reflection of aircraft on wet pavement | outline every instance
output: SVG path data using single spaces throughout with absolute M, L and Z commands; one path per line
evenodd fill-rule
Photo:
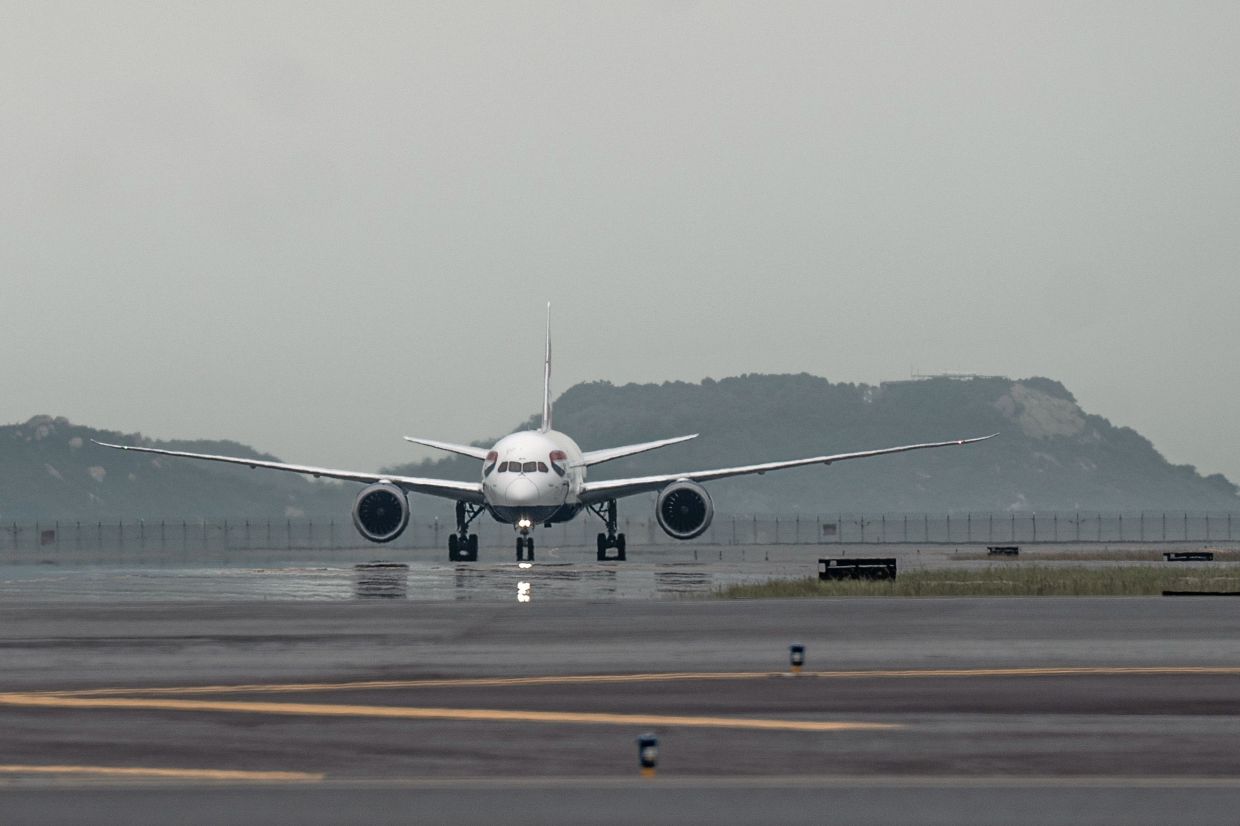
M 490 449 L 410 437 L 408 441 L 479 459 L 482 465 L 480 482 L 466 482 L 349 471 L 260 460 L 100 443 L 106 447 L 288 471 L 312 476 L 367 483 L 354 504 L 353 519 L 360 534 L 372 542 L 388 542 L 401 535 L 409 520 L 408 493 L 419 493 L 456 500 L 457 531 L 449 537 L 449 558 L 454 561 L 477 560 L 477 535 L 469 532 L 470 523 L 483 513 L 515 527 L 517 559 L 533 559 L 534 545 L 531 531 L 536 526 L 569 521 L 587 508 L 605 522 L 606 532 L 598 534 L 598 559 L 625 559 L 625 535 L 617 532 L 616 501 L 622 497 L 657 491 L 656 518 L 663 530 L 674 539 L 687 540 L 703 534 L 713 518 L 713 504 L 701 482 L 796 467 L 983 441 L 991 436 L 902 446 L 733 467 L 593 482 L 587 481 L 587 467 L 696 438 L 697 434 L 600 450 L 582 451 L 571 437 L 552 428 L 550 327 L 548 322 L 544 379 L 544 401 L 541 427 L 504 436 Z

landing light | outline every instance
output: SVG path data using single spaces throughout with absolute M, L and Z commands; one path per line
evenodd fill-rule
M 532 521 L 527 518 L 519 519 L 517 525 L 521 528 L 530 528 L 532 525 Z

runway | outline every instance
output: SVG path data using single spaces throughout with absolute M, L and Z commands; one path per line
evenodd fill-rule
M 319 822 L 437 820 L 510 822 L 823 822 L 825 812 L 846 822 L 1026 823 L 1056 821 L 1156 823 L 1190 810 L 1193 822 L 1234 822 L 1240 783 L 1240 616 L 1229 599 L 1043 599 L 531 602 L 301 601 L 104 601 L 87 604 L 31 597 L 0 604 L 0 728 L 0 820 L 7 822 L 164 822 L 174 809 L 179 822 Z M 658 777 L 638 778 L 635 736 L 649 730 L 661 738 Z M 788 644 L 807 645 L 807 669 L 788 675 Z

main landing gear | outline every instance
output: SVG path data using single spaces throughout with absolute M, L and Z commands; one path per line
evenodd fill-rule
M 534 562 L 534 542 L 533 537 L 522 536 L 518 536 L 516 540 L 516 560 L 519 562 L 525 561 Z
M 612 499 L 603 504 L 589 506 L 592 511 L 603 520 L 606 526 L 606 533 L 598 533 L 597 538 L 597 561 L 626 561 L 626 539 L 623 533 L 617 534 L 617 509 L 616 500 Z M 609 549 L 615 549 L 616 553 L 613 557 L 608 555 Z
M 468 528 L 474 519 L 483 512 L 483 508 L 459 500 L 456 504 L 456 512 L 457 532 L 449 536 L 448 542 L 449 560 L 455 562 L 476 562 L 478 558 L 478 535 L 468 533 Z

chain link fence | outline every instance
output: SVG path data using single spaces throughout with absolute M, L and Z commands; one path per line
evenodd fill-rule
M 1181 543 L 1225 542 L 1240 539 L 1240 513 L 1146 512 L 1141 513 L 1055 512 L 1049 513 L 1005 512 L 948 514 L 900 513 L 859 514 L 719 515 L 696 543 L 729 546 L 764 545 L 892 544 Z M 358 534 L 350 521 L 287 519 L 283 520 L 201 520 L 29 522 L 0 523 L 0 554 L 35 552 L 151 552 L 309 551 L 375 548 Z M 602 524 L 585 514 L 569 523 L 535 529 L 536 542 L 543 547 L 592 547 Z M 447 521 L 414 519 L 398 539 L 381 547 L 397 550 L 445 548 L 454 526 Z M 619 527 L 633 544 L 672 544 L 653 519 L 620 518 Z M 513 527 L 482 517 L 470 527 L 485 547 L 514 543 Z

